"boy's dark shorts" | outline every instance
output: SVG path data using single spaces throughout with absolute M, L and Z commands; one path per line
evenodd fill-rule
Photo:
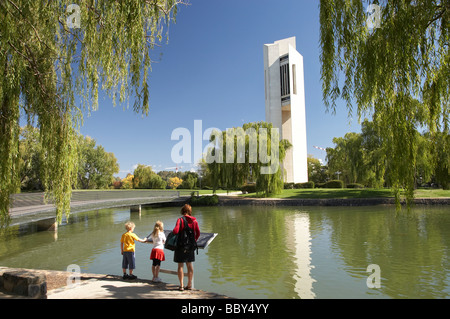
M 135 269 L 135 253 L 133 252 L 123 252 L 122 268 L 125 269 Z

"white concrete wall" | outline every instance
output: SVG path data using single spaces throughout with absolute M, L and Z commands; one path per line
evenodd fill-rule
M 273 123 L 273 126 L 276 127 L 281 128 L 281 85 L 279 80 L 280 76 L 279 49 L 278 45 L 272 44 L 274 45 L 264 45 L 264 64 L 265 84 L 265 88 L 266 100 L 265 98 L 266 121 Z
M 293 166 L 293 182 L 298 183 L 308 182 L 307 159 L 307 141 L 306 128 L 305 105 L 303 58 L 301 54 L 297 52 L 295 48 L 291 47 L 289 49 L 289 63 L 291 79 L 290 83 L 291 101 L 291 121 L 292 139 L 291 143 L 293 144 L 292 154 Z M 296 80 L 293 79 L 293 65 L 295 65 L 296 73 L 295 71 Z M 296 85 L 296 94 L 294 94 L 294 82 Z
M 291 37 L 289 38 L 288 38 L 280 40 L 274 42 L 275 45 L 278 45 L 279 49 L 279 54 L 278 58 L 284 55 L 289 53 L 289 47 L 292 46 L 295 50 L 296 46 L 296 39 L 295 37 Z
M 289 140 L 293 146 L 286 154 L 283 166 L 285 178 L 285 182 L 292 182 L 299 183 L 308 181 L 307 164 L 306 128 L 305 107 L 304 79 L 303 70 L 303 57 L 296 50 L 296 41 L 295 37 L 285 39 L 276 41 L 272 44 L 264 44 L 264 51 L 265 100 L 266 114 L 266 121 L 271 123 L 276 127 L 280 129 L 280 138 L 285 138 Z M 291 104 L 283 106 L 284 114 L 282 112 L 281 97 L 280 66 L 279 58 L 285 54 L 289 54 L 290 94 Z M 293 79 L 293 65 L 296 65 L 296 80 Z M 294 94 L 294 81 L 296 85 L 296 94 Z M 286 111 L 290 109 L 290 116 Z

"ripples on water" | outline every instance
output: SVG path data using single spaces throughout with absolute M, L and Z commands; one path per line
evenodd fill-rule
M 207 208 L 194 208 L 194 214 L 198 219 L 202 231 L 220 233 L 207 250 L 200 250 L 195 263 L 195 287 L 240 298 L 450 298 L 450 268 L 449 258 L 450 236 L 450 218 L 443 208 L 436 207 L 416 208 L 410 212 L 395 213 L 392 209 L 384 207 L 341 207 L 286 207 L 282 208 L 264 207 L 211 207 Z M 150 233 L 156 220 L 163 220 L 166 229 L 172 229 L 179 214 L 179 208 L 151 208 L 142 210 L 142 215 L 130 214 L 129 209 L 112 209 L 74 215 L 66 225 L 60 227 L 56 237 L 50 232 L 34 232 L 30 225 L 12 229 L 2 235 L 0 249 L 0 266 L 65 270 L 69 264 L 78 264 L 84 272 L 121 274 L 120 236 L 124 231 L 124 223 L 131 218 L 136 224 L 135 233 L 142 238 Z M 141 278 L 151 278 L 150 245 L 136 243 L 137 268 L 135 272 Z M 366 268 L 371 264 L 378 264 L 381 270 L 381 288 L 369 289 L 366 282 L 369 275 Z M 166 259 L 161 268 L 175 270 L 177 265 L 172 262 L 173 253 L 166 250 Z M 161 274 L 165 282 L 177 283 L 176 276 Z

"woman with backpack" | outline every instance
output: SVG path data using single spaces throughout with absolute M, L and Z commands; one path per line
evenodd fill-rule
M 193 263 L 195 260 L 195 249 L 198 249 L 196 242 L 200 236 L 200 231 L 198 223 L 195 217 L 192 216 L 192 209 L 190 205 L 186 204 L 181 209 L 181 213 L 183 217 L 178 218 L 173 233 L 178 235 L 177 247 L 174 252 L 174 262 L 178 263 L 178 269 L 177 269 L 180 286 L 179 290 L 182 291 L 185 289 L 189 290 L 192 289 L 193 269 Z M 187 286 L 183 287 L 184 273 L 183 268 L 185 263 L 186 263 L 188 274 L 188 282 Z

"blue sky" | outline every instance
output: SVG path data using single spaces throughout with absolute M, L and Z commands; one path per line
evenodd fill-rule
M 109 152 L 114 152 L 120 166 L 120 177 L 125 177 L 138 163 L 152 166 L 157 171 L 177 166 L 171 160 L 171 150 L 179 142 L 171 139 L 172 131 L 180 126 L 192 131 L 192 146 L 194 137 L 194 120 L 201 120 L 203 131 L 210 127 L 216 127 L 222 130 L 249 122 L 265 121 L 263 45 L 285 38 L 295 36 L 298 50 L 304 59 L 307 142 L 308 154 L 325 161 L 325 152 L 317 149 L 312 146 L 333 147 L 332 138 L 342 136 L 351 131 L 359 133 L 360 127 L 356 119 L 350 120 L 344 103 L 338 104 L 336 116 L 326 111 L 322 98 L 320 75 L 319 18 L 318 0 L 190 0 L 190 6 L 181 6 L 177 16 L 177 23 L 170 26 L 169 42 L 156 50 L 151 58 L 159 62 L 153 64 L 150 76 L 150 111 L 146 118 L 119 104 L 114 108 L 109 97 L 100 95 L 98 109 L 85 119 L 81 133 L 93 138 Z M 191 164 L 181 163 L 181 171 L 190 170 L 195 163 L 193 158 Z M 208 141 L 203 141 L 203 148 L 207 145 Z

